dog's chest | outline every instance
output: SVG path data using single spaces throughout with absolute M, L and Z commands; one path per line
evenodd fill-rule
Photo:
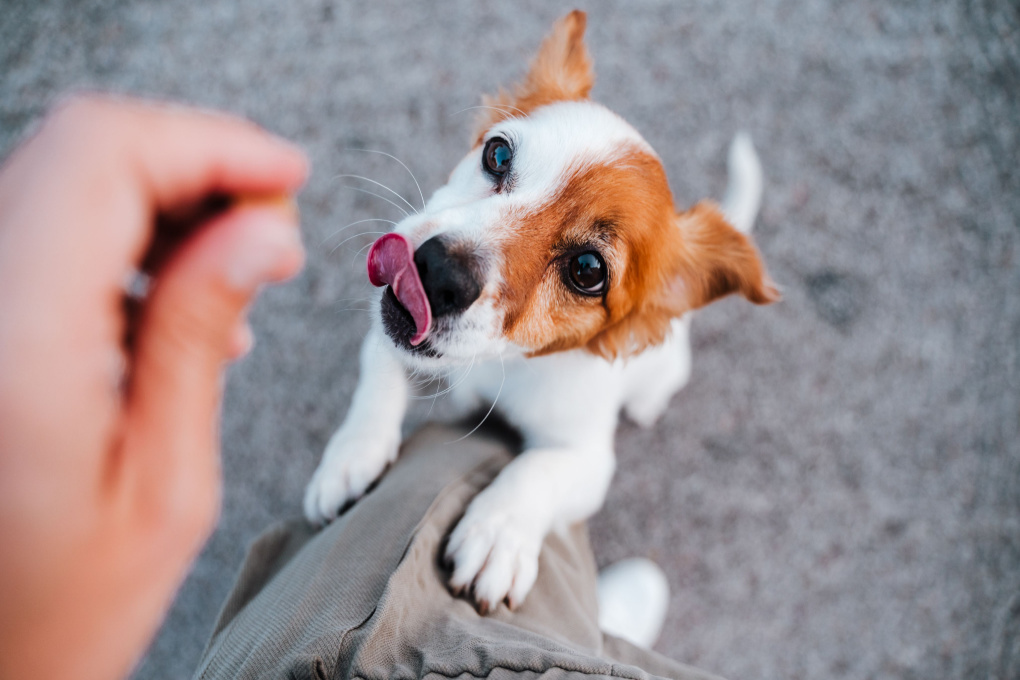
M 611 437 L 615 430 L 622 392 L 626 367 L 582 352 L 566 352 L 545 357 L 497 359 L 476 363 L 468 372 L 451 375 L 453 397 L 459 405 L 487 408 L 491 405 L 530 440 L 558 439 L 558 433 L 570 432 L 572 437 Z

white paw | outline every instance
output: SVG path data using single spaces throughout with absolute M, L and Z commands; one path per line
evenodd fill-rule
M 454 566 L 449 585 L 457 595 L 470 591 L 482 615 L 494 609 L 505 600 L 512 610 L 522 603 L 535 582 L 538 570 L 538 558 L 545 532 L 533 519 L 515 511 L 520 509 L 504 502 L 487 493 L 490 489 L 483 492 L 472 502 L 464 516 L 451 534 L 446 550 L 446 557 Z
M 303 503 L 304 513 L 309 522 L 318 525 L 324 524 L 336 518 L 342 509 L 362 496 L 396 458 L 399 449 L 400 437 L 399 432 L 389 436 L 352 434 L 342 427 L 330 439 L 319 465 L 306 489 Z

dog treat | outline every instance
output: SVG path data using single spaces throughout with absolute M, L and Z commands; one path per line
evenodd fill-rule
M 212 194 L 200 200 L 164 211 L 157 215 L 152 239 L 138 267 L 128 272 L 124 282 L 123 308 L 125 320 L 124 347 L 130 352 L 133 347 L 135 335 L 143 306 L 159 273 L 177 250 L 205 223 L 228 210 L 239 207 L 275 207 L 297 220 L 298 216 L 297 204 L 290 195 L 264 195 L 231 196 L 223 194 Z
M 299 210 L 296 201 L 290 195 L 249 195 L 237 197 L 233 202 L 232 207 L 277 207 L 279 208 L 297 221 L 299 217 Z
M 222 213 L 237 207 L 277 207 L 296 220 L 298 216 L 298 207 L 291 196 L 279 194 L 234 196 L 223 194 L 211 194 L 197 201 L 164 211 L 157 215 L 155 228 L 152 240 L 140 264 L 139 271 L 150 276 L 155 276 L 172 255 L 199 227 Z

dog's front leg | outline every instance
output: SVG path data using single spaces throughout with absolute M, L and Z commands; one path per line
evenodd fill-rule
M 311 523 L 320 524 L 334 519 L 345 506 L 360 497 L 396 458 L 401 440 L 401 426 L 407 405 L 408 383 L 405 371 L 381 330 L 373 328 L 366 337 L 361 348 L 359 381 L 345 420 L 328 442 L 323 457 L 306 490 L 304 501 L 304 514 Z
M 609 439 L 603 444 L 588 444 L 574 448 L 534 448 L 525 451 L 507 465 L 492 483 L 475 497 L 451 535 L 446 550 L 447 559 L 454 565 L 450 583 L 455 592 L 471 591 L 482 613 L 489 611 L 505 600 L 512 609 L 518 606 L 529 592 L 537 578 L 539 553 L 544 538 L 549 531 L 564 528 L 591 515 L 602 505 L 615 467 L 615 459 Z

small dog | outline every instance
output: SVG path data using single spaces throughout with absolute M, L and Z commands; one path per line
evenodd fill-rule
M 373 245 L 367 260 L 371 283 L 385 287 L 360 354 L 361 375 L 347 417 L 331 439 L 304 496 L 304 514 L 314 523 L 329 522 L 347 504 L 361 496 L 397 456 L 409 388 L 408 369 L 437 374 L 456 366 L 473 366 L 452 392 L 465 407 L 496 403 L 505 417 L 523 433 L 524 449 L 470 505 L 449 538 L 445 555 L 454 567 L 450 583 L 455 592 L 469 590 L 483 614 L 505 600 L 512 609 L 522 602 L 536 580 L 541 543 L 548 532 L 589 517 L 602 505 L 615 467 L 613 440 L 620 409 L 640 425 L 651 425 L 689 377 L 689 312 L 734 292 L 759 305 L 779 299 L 747 234 L 759 209 L 762 173 L 749 139 L 738 135 L 730 152 L 730 186 L 722 210 L 707 201 L 677 213 L 661 162 L 645 140 L 621 118 L 588 99 L 594 76 L 584 42 L 585 14 L 576 10 L 559 21 L 541 47 L 524 80 L 513 90 L 488 98 L 474 146 L 420 213 L 408 217 Z

